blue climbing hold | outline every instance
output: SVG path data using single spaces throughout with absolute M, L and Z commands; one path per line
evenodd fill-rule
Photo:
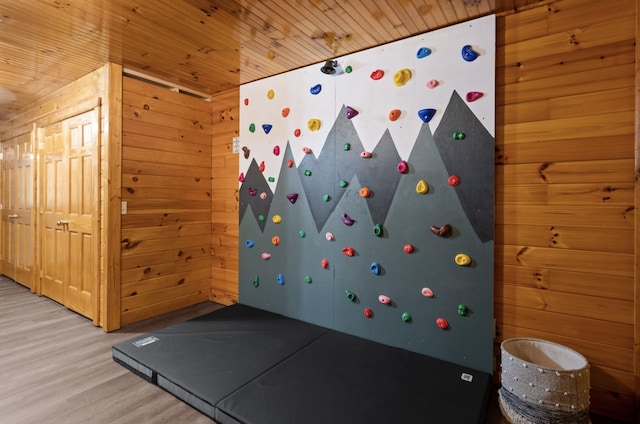
M 417 59 L 421 59 L 430 55 L 432 50 L 427 47 L 422 47 L 420 48 L 419 48 L 416 54 Z
M 246 240 L 246 242 L 245 243 L 247 248 L 251 248 L 254 247 L 255 244 L 253 240 Z
M 436 109 L 428 108 L 427 109 L 423 109 L 418 111 L 418 115 L 423 122 L 427 123 L 432 119 L 436 112 Z
M 315 85 L 310 88 L 310 92 L 312 95 L 316 95 L 320 93 L 322 88 L 321 84 L 316 84 L 318 85 Z
M 281 273 L 277 275 L 277 283 L 280 285 L 284 285 L 285 283 L 285 281 L 284 274 Z
M 265 134 L 269 134 L 272 128 L 272 125 L 270 124 L 263 124 L 262 127 L 265 133 Z
M 465 61 L 470 62 L 474 61 L 479 56 L 477 52 L 473 51 L 470 45 L 465 45 L 462 49 L 461 53 L 462 57 Z
M 381 267 L 379 263 L 377 262 L 373 262 L 370 267 L 371 272 L 375 275 L 381 275 Z

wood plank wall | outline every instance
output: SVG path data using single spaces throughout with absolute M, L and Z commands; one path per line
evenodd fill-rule
M 497 324 L 496 352 L 502 340 L 512 337 L 534 337 L 558 342 L 585 354 L 592 368 L 591 411 L 629 423 L 634 422 L 634 285 L 635 235 L 634 185 L 635 1 L 622 0 L 615 6 L 605 1 L 565 0 L 498 17 L 497 70 L 495 313 Z M 238 198 L 237 186 L 238 156 L 232 153 L 231 138 L 239 132 L 239 91 L 235 89 L 213 99 L 214 130 L 213 177 L 213 299 L 237 300 Z
M 127 214 L 121 216 L 121 324 L 123 325 L 208 300 L 210 296 L 211 267 L 211 213 L 213 204 L 211 195 L 212 151 L 212 136 L 211 105 L 201 99 L 172 91 L 165 87 L 126 77 L 123 79 L 122 164 L 122 200 L 127 202 Z

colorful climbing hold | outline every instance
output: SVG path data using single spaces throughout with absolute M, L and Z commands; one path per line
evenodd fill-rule
M 465 133 L 463 132 L 455 132 L 452 134 L 452 138 L 455 140 L 463 140 L 465 137 Z
M 313 119 L 309 119 L 307 123 L 307 126 L 310 131 L 315 131 L 319 130 L 321 126 L 321 122 L 320 120 L 316 118 L 311 118 Z
M 261 162 L 258 169 L 259 169 L 260 172 L 264 172 L 265 168 L 265 163 L 266 162 L 262 161 Z
M 249 131 L 252 133 L 254 133 L 256 129 L 254 122 L 253 124 L 252 122 L 249 126 Z
M 248 194 L 251 196 L 256 196 L 257 194 L 257 189 L 249 187 L 248 190 Z
M 346 106 L 346 117 L 349 119 L 351 119 L 359 114 L 359 113 L 357 110 L 350 106 Z
M 362 187 L 359 191 L 359 195 L 364 198 L 368 198 L 370 195 L 370 190 L 366 187 Z
M 288 160 L 287 161 L 287 167 L 291 168 L 293 165 L 293 161 L 294 160 L 290 159 Z
M 467 92 L 465 97 L 467 102 L 473 102 L 479 99 L 483 96 L 483 93 L 482 92 L 474 91 L 469 91 L 471 92 Z
M 302 151 L 306 154 L 311 154 L 312 152 L 311 148 L 305 146 L 305 147 L 302 148 Z
M 468 312 L 468 308 L 467 306 L 463 304 L 459 304 L 458 307 L 458 314 L 462 316 L 467 316 Z
M 480 55 L 472 49 L 471 45 L 465 45 L 462 49 L 461 54 L 463 59 L 468 62 L 474 61 Z
M 378 298 L 379 302 L 385 304 L 391 304 L 391 300 L 388 296 L 384 295 L 379 295 Z
M 427 123 L 432 119 L 436 112 L 436 109 L 428 108 L 426 109 L 422 109 L 418 111 L 418 115 L 423 122 Z
M 279 156 L 280 152 L 280 148 L 277 144 L 273 149 L 273 153 L 275 156 Z
M 265 133 L 265 134 L 269 134 L 273 126 L 270 124 L 263 124 L 262 127 Z
M 284 118 L 288 117 L 288 116 L 290 112 L 290 108 L 288 107 L 286 107 L 282 109 L 281 112 L 282 117 Z
M 272 218 L 272 222 L 276 224 L 278 224 L 282 222 L 282 218 L 281 216 L 276 214 Z
M 272 244 L 276 246 L 280 244 L 280 237 L 278 236 L 273 236 L 272 239 Z
M 433 80 L 429 80 L 426 84 L 426 87 L 430 89 L 434 89 L 435 88 L 439 85 L 439 81 L 435 79 L 431 79 Z
M 426 194 L 428 191 L 428 184 L 423 180 L 419 180 L 416 186 L 416 192 L 419 194 Z
M 304 278 L 304 280 L 306 283 L 311 284 L 312 282 L 312 277 L 308 275 L 307 274 Z
M 284 285 L 285 284 L 285 280 L 284 275 L 285 274 L 279 273 L 276 279 L 278 284 L 280 285 Z
M 316 95 L 320 93 L 322 89 L 322 88 L 321 84 L 316 84 L 310 88 L 310 92 L 312 95 Z
M 324 194 L 322 197 L 324 202 L 329 202 L 331 200 L 331 196 L 327 194 Z
M 334 235 L 330 232 L 326 232 L 325 234 L 325 238 L 329 241 L 333 241 L 334 239 Z
M 271 256 L 271 254 L 267 252 L 265 252 L 261 254 L 262 259 L 268 260 Z
M 313 173 L 309 170 L 305 170 L 303 174 L 306 176 L 311 176 L 312 174 Z
M 401 110 L 398 109 L 394 109 L 390 111 L 388 115 L 388 119 L 391 121 L 395 121 L 399 118 L 401 114 Z
M 401 316 L 402 320 L 402 321 L 406 322 L 410 322 L 412 319 L 411 315 L 407 312 L 403 312 Z
M 351 226 L 356 222 L 345 213 L 341 215 L 341 218 L 344 224 L 348 226 Z
M 351 65 L 347 65 L 349 66 L 346 66 L 345 71 L 346 73 L 350 73 L 354 70 L 353 69 Z
M 449 324 L 446 319 L 442 318 L 438 318 L 437 320 L 436 318 L 436 324 L 439 328 L 444 330 L 448 329 L 449 325 Z
M 296 193 L 291 193 L 286 195 L 287 198 L 290 202 L 291 204 L 295 204 L 297 200 L 299 195 Z
M 271 89 L 267 91 L 267 98 L 271 100 L 275 97 L 275 93 L 273 89 Z
M 265 200 L 267 198 L 267 194 L 266 192 L 262 192 L 259 197 L 263 200 Z
M 348 186 L 348 182 L 345 180 L 341 180 L 339 184 L 341 188 L 346 188 Z
M 431 298 L 435 295 L 434 294 L 433 291 L 429 288 L 426 287 L 421 290 L 421 294 L 426 297 Z
M 253 281 L 252 283 L 254 287 L 258 287 L 260 282 L 259 280 L 259 276 L 256 276 Z
M 448 179 L 447 181 L 450 186 L 454 187 L 458 185 L 459 183 L 459 177 L 456 175 L 451 175 Z
M 301 130 L 299 129 L 295 129 L 294 132 L 294 136 L 296 137 L 300 137 L 301 133 Z
M 275 182 L 275 177 L 271 176 L 269 178 L 268 176 L 268 181 L 271 182 Z
M 254 247 L 255 243 L 254 241 L 249 239 L 249 240 L 244 241 L 247 248 L 251 248 Z
M 345 289 L 345 294 L 350 301 L 354 302 L 356 301 L 356 297 L 355 293 L 347 289 L 346 291 Z
M 379 69 L 377 69 L 371 73 L 370 78 L 374 80 L 380 80 L 384 75 L 384 71 Z
M 460 266 L 469 266 L 471 263 L 471 258 L 467 255 L 462 253 L 455 255 L 455 263 Z
M 382 270 L 380 264 L 377 262 L 373 262 L 370 266 L 370 268 L 371 272 L 375 275 L 381 275 Z
M 266 218 L 265 217 L 264 215 L 260 214 L 259 216 L 258 214 L 258 219 L 260 222 L 264 222 Z
M 306 236 L 306 232 L 303 230 L 299 230 L 298 234 L 300 238 L 305 238 Z
M 405 253 L 409 254 L 413 253 L 415 249 L 413 245 L 409 244 L 405 244 L 407 245 L 404 245 L 403 250 Z
M 375 224 L 373 230 L 374 235 L 378 237 L 382 237 L 383 233 L 383 228 L 382 224 Z
M 397 165 L 397 168 L 398 172 L 402 174 L 406 174 L 408 171 L 408 165 L 407 161 L 403 160 Z
M 244 105 L 247 106 L 249 105 L 249 100 L 250 99 L 246 98 L 244 100 Z
M 321 260 L 321 264 L 322 268 L 327 269 L 329 265 L 329 262 L 326 258 Z
M 430 231 L 434 234 L 441 237 L 444 237 L 450 234 L 452 230 L 452 228 L 450 224 L 446 224 L 441 227 L 433 226 L 430 227 Z
M 372 309 L 369 308 L 365 308 L 363 312 L 364 316 L 367 318 L 371 318 L 373 316 L 373 312 Z
M 361 158 L 370 158 L 372 157 L 372 153 L 368 151 L 362 151 L 360 155 Z
M 343 146 L 343 150 L 345 151 L 349 151 L 351 147 L 350 143 L 345 143 Z
M 431 49 L 427 47 L 420 47 L 417 52 L 416 55 L 417 58 L 420 59 L 424 58 L 430 55 L 431 53 Z
M 394 85 L 399 86 L 397 87 L 404 86 L 412 77 L 412 71 L 407 68 L 405 68 L 398 71 L 394 74 L 393 79 Z
M 351 247 L 344 247 L 343 249 L 342 247 L 342 252 L 347 256 L 351 257 L 355 255 L 355 250 Z
M 245 180 L 245 176 L 243 172 L 241 172 L 238 179 L 240 183 L 241 182 L 244 182 Z

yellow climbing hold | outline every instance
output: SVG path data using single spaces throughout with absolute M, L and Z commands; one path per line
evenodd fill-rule
M 271 90 L 268 90 L 267 94 L 267 98 L 271 100 L 275 97 L 275 93 L 273 89 L 269 89 Z
M 405 68 L 396 72 L 393 77 L 393 81 L 396 86 L 402 86 L 406 84 L 411 78 L 412 74 L 411 70 Z
M 274 215 L 272 219 L 272 222 L 276 224 L 280 223 L 282 221 L 282 217 L 279 215 Z
M 416 186 L 416 192 L 419 194 L 426 194 L 428 191 L 428 184 L 423 180 L 419 180 Z
M 470 265 L 471 261 L 470 257 L 466 254 L 460 253 L 455 256 L 455 263 L 460 266 L 466 266 Z
M 321 126 L 321 122 L 319 119 L 313 118 L 311 119 L 309 119 L 307 123 L 307 126 L 310 131 L 315 131 L 319 130 Z

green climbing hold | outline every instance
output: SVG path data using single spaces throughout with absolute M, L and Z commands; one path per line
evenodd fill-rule
M 348 151 L 349 151 L 351 147 L 350 143 L 345 143 L 343 146 L 343 150 Z
M 304 281 L 309 284 L 312 283 L 312 279 L 310 275 L 309 277 L 308 275 L 304 277 Z
M 461 132 L 454 132 L 453 135 L 453 139 L 456 140 L 463 140 L 465 137 L 465 133 Z
M 383 228 L 382 224 L 376 224 L 374 227 L 373 232 L 375 236 L 381 237 L 383 233 Z
M 259 285 L 259 278 L 260 277 L 256 276 L 253 281 L 253 285 L 254 287 L 258 287 Z
M 254 133 L 256 128 L 254 123 L 251 123 L 249 126 L 249 131 L 252 133 Z
M 269 178 L 268 176 L 268 181 L 270 182 L 274 182 L 275 180 L 276 179 L 272 176 L 270 176 Z
M 347 289 L 346 291 L 345 289 L 345 293 L 348 299 L 353 302 L 356 300 L 356 296 L 355 293 Z
M 331 196 L 327 194 L 323 195 L 323 201 L 325 202 L 329 202 L 331 200 Z
M 300 230 L 299 233 L 298 232 L 300 238 L 305 238 L 306 236 L 306 232 L 304 230 Z
M 264 222 L 265 220 L 265 216 L 261 214 L 258 216 L 258 220 L 261 222 Z
M 349 65 L 345 68 L 345 72 L 347 73 L 351 73 L 352 71 L 353 70 L 351 65 Z
M 402 315 L 402 320 L 405 322 L 410 322 L 412 319 L 411 315 L 407 312 L 404 312 Z
M 312 174 L 313 173 L 309 170 L 305 170 L 304 173 L 305 176 L 311 176 Z
M 346 188 L 348 186 L 348 182 L 344 180 L 341 180 L 340 183 L 340 187 L 342 188 Z

